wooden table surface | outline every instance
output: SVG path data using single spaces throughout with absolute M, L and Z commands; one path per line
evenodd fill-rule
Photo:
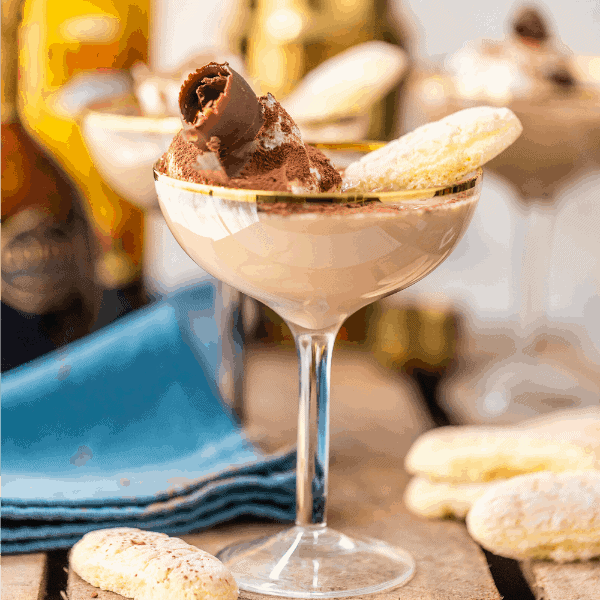
M 410 381 L 381 367 L 366 353 L 358 349 L 339 347 L 334 353 L 332 373 L 332 447 L 328 523 L 337 530 L 376 537 L 405 548 L 412 553 L 417 563 L 416 575 L 406 586 L 391 591 L 367 596 L 373 600 L 500 600 L 501 596 L 491 575 L 485 555 L 469 536 L 463 523 L 422 519 L 409 513 L 402 504 L 402 492 L 409 478 L 403 469 L 403 457 L 416 436 L 432 426 L 418 399 L 418 391 Z M 248 350 L 245 374 L 245 396 L 248 413 L 247 425 L 250 436 L 267 449 L 275 449 L 295 440 L 297 369 L 294 349 L 256 345 Z M 523 573 L 537 600 L 600 600 L 600 560 L 585 563 L 562 565 L 545 562 L 521 564 Z M 4 556 L 2 560 L 2 600 L 36 600 L 48 596 L 48 600 L 58 600 L 59 594 L 46 592 L 59 574 L 49 567 L 46 553 Z M 201 533 L 180 537 L 212 553 L 233 542 L 262 536 L 281 530 L 282 524 L 240 521 L 216 527 Z M 94 588 L 69 571 L 66 593 L 70 600 L 121 600 L 121 596 Z M 259 595 L 243 592 L 241 600 L 259 600 Z

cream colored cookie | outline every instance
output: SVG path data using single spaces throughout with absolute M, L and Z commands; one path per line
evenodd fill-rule
M 343 174 L 342 191 L 373 192 L 438 187 L 450 184 L 457 181 L 495 157 L 513 143 L 522 131 L 522 124 L 510 109 L 481 106 L 458 111 L 440 120 L 422 126 L 379 149 L 368 154 L 349 166 Z
M 473 426 L 445 427 L 428 431 L 417 439 L 410 449 L 405 460 L 405 467 L 409 473 L 427 477 L 432 481 L 461 482 L 467 483 L 485 482 L 512 477 L 522 474 L 546 470 L 556 472 L 600 468 L 600 430 L 597 426 L 600 421 L 589 416 L 582 425 L 581 420 L 572 420 L 561 426 L 556 423 L 548 423 L 539 427 L 514 427 L 498 428 Z
M 374 104 L 390 92 L 400 81 L 408 64 L 407 54 L 396 45 L 380 41 L 370 41 L 350 48 L 325 61 L 307 74 L 289 96 L 282 99 L 281 103 L 297 124 L 331 122 L 340 119 L 365 115 Z
M 464 519 L 473 504 L 492 484 L 487 483 L 466 483 L 460 484 L 444 483 L 435 483 L 423 477 L 413 477 L 406 487 L 404 495 L 404 502 L 408 509 L 414 513 L 427 518 L 446 518 L 451 517 L 459 519 Z
M 82 579 L 99 588 L 139 600 L 235 600 L 238 596 L 238 588 L 230 572 L 217 558 L 177 538 L 170 537 L 164 534 L 131 528 L 114 528 L 90 532 L 74 545 L 69 556 L 71 567 Z
M 519 476 L 503 482 L 496 483 L 475 502 L 466 519 L 467 528 L 472 537 L 485 548 L 498 555 L 519 560 L 530 559 L 551 559 L 558 562 L 585 560 L 600 556 L 600 471 L 557 473 L 545 472 Z

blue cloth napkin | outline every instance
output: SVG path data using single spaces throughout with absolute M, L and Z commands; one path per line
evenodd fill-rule
M 7 373 L 2 379 L 2 553 L 13 553 L 68 548 L 90 530 L 108 527 L 129 526 L 175 534 L 198 530 L 245 514 L 287 521 L 294 519 L 295 501 L 294 452 L 266 456 L 246 440 L 233 415 L 219 397 L 214 375 L 219 362 L 219 334 L 214 317 L 215 286 L 209 282 L 176 294 L 132 314 L 90 336 Z M 240 339 L 234 331 L 234 341 L 239 347 Z

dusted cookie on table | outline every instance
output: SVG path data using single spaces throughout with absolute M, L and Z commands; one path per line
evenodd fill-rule
M 238 587 L 230 571 L 214 556 L 177 538 L 170 537 L 165 534 L 131 528 L 114 528 L 93 531 L 87 534 L 73 546 L 69 556 L 70 565 L 79 576 L 92 585 L 137 600 L 236 600 L 238 596 Z
M 413 513 L 429 518 L 449 518 L 464 519 L 472 505 L 490 487 L 490 483 L 461 483 L 433 482 L 423 477 L 413 477 L 406 487 L 404 494 L 404 503 Z
M 435 482 L 466 483 L 479 483 L 509 478 L 521 474 L 540 471 L 550 471 L 557 472 L 598 468 L 599 462 L 597 454 L 600 447 L 600 440 L 588 435 L 581 437 L 570 431 L 559 433 L 542 428 L 512 427 L 498 428 L 471 426 L 448 426 L 428 431 L 415 441 L 405 459 L 405 467 L 409 473 L 426 477 Z
M 600 556 L 600 471 L 573 472 L 557 473 L 544 472 L 519 476 L 503 482 L 496 483 L 475 502 L 466 519 L 467 528 L 472 537 L 485 548 L 498 555 L 519 560 L 532 559 L 549 559 L 559 562 L 585 560 Z

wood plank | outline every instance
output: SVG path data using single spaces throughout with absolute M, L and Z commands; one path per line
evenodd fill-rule
M 433 425 L 421 400 L 418 388 L 408 376 L 382 367 L 368 350 L 335 346 L 333 354 L 331 377 L 331 421 L 332 453 L 346 452 L 348 448 L 358 445 L 376 452 L 399 458 L 404 456 L 415 439 Z M 257 345 L 248 348 L 244 370 L 244 397 L 246 405 L 247 427 L 269 439 L 275 447 L 296 442 L 297 420 L 298 372 L 296 351 L 293 347 Z
M 600 560 L 593 560 L 580 563 L 559 564 L 547 561 L 529 561 L 521 563 L 522 570 L 537 600 L 598 600 L 600 596 Z
M 387 592 L 369 595 L 371 600 L 422 600 L 426 599 L 445 600 L 501 600 L 487 569 L 485 560 L 477 546 L 471 541 L 462 524 L 446 522 L 423 522 L 403 516 L 396 515 L 380 520 L 377 528 L 342 528 L 345 532 L 376 536 L 389 542 L 400 544 L 412 553 L 417 563 L 417 571 L 415 576 L 405 587 Z M 232 543 L 248 540 L 278 532 L 283 528 L 279 525 L 264 523 L 250 524 L 231 524 L 213 529 L 201 534 L 182 536 L 185 540 L 213 553 Z M 96 592 L 98 600 L 122 600 L 121 596 L 92 587 L 70 570 L 69 574 L 68 593 L 69 600 L 88 600 Z M 267 600 L 271 597 L 246 592 L 242 592 L 239 600 Z
M 47 556 L 44 552 L 24 555 L 5 555 L 0 558 L 1 570 L 1 592 L 2 600 L 40 600 L 45 596 L 47 569 Z
M 448 521 L 429 521 L 415 517 L 406 511 L 401 501 L 401 492 L 406 479 L 397 462 L 375 455 L 359 461 L 356 455 L 340 459 L 332 467 L 332 488 L 337 490 L 332 496 L 329 522 L 332 526 L 349 534 L 372 536 L 400 546 L 412 553 L 417 563 L 417 572 L 412 581 L 402 588 L 368 596 L 373 600 L 421 600 L 425 599 L 448 600 L 500 600 L 483 555 L 478 546 L 473 542 L 462 524 Z M 185 540 L 213 554 L 230 544 L 280 532 L 283 526 L 270 523 L 231 523 L 197 534 L 181 536 Z M 69 600 L 87 600 L 95 590 L 100 600 L 122 600 L 119 596 L 102 592 L 85 583 L 71 571 L 69 575 Z M 264 596 L 243 592 L 240 596 L 241 600 L 260 600 Z
M 402 547 L 411 552 L 417 563 L 417 574 L 406 586 L 389 592 L 369 595 L 369 600 L 500 600 L 483 553 L 470 537 L 463 524 L 447 521 L 428 521 L 408 513 L 402 502 L 402 492 L 409 478 L 403 468 L 403 458 L 412 441 L 423 431 L 431 426 L 419 401 L 416 388 L 399 374 L 384 369 L 365 351 L 335 348 L 332 370 L 332 449 L 328 522 L 332 527 L 350 534 L 372 536 Z M 245 373 L 247 412 L 254 439 L 261 438 L 272 449 L 295 440 L 296 425 L 297 366 L 294 348 L 249 348 Z M 277 524 L 238 522 L 223 525 L 198 534 L 180 537 L 214 554 L 229 544 L 260 537 L 281 531 L 282 526 Z M 69 600 L 88 600 L 96 592 L 98 600 L 121 600 L 120 596 L 93 588 L 70 571 L 68 587 Z M 260 600 L 262 596 L 243 592 L 240 600 Z

